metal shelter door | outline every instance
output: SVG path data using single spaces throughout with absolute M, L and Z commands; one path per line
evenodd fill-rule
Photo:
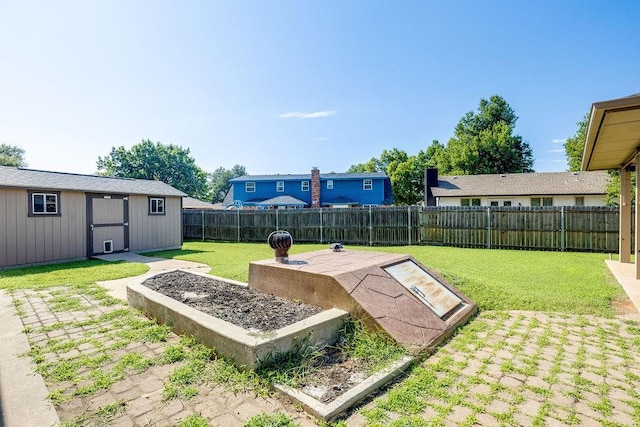
M 98 194 L 87 194 L 87 213 L 88 235 L 87 244 L 89 256 L 100 255 L 115 252 L 124 252 L 129 250 L 128 196 L 122 195 Z

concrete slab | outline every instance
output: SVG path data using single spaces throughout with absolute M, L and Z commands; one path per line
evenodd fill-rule
M 638 311 L 640 312 L 640 280 L 635 278 L 635 272 L 636 268 L 634 263 L 622 263 L 612 260 L 604 260 L 607 266 L 618 282 L 622 287 Z
M 31 349 L 26 335 L 22 333 L 23 325 L 20 319 L 15 313 L 11 297 L 0 291 L 0 344 L 0 416 L 0 426 L 9 427 L 43 427 L 57 425 L 59 421 L 56 411 L 47 399 L 49 393 L 41 376 L 36 373 L 34 365 L 30 357 L 20 357 Z

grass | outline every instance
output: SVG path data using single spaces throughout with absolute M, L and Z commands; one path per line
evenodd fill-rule
M 610 317 L 616 314 L 611 306 L 612 301 L 624 297 L 624 292 L 606 270 L 604 260 L 609 256 L 604 254 L 475 249 L 427 246 L 403 246 L 399 247 L 347 247 L 347 250 L 367 250 L 409 254 L 428 267 L 437 272 L 477 303 L 481 310 L 510 310 L 547 311 L 580 314 L 589 314 Z M 211 274 L 245 282 L 249 279 L 247 264 L 252 261 L 273 257 L 272 251 L 266 244 L 250 243 L 218 243 L 189 241 L 184 243 L 183 250 L 157 253 L 157 256 L 200 262 L 212 266 Z M 293 244 L 289 255 L 326 248 L 326 245 Z
M 22 289 L 30 289 L 35 290 L 48 288 L 61 285 L 65 285 L 74 290 L 97 296 L 102 296 L 106 294 L 102 288 L 93 286 L 94 282 L 119 279 L 139 275 L 146 272 L 150 269 L 144 264 L 121 262 L 112 262 L 97 260 L 88 260 L 61 264 L 56 264 L 12 269 L 0 270 L 0 288 L 12 292 Z

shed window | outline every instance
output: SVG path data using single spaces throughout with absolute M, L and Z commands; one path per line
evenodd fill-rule
M 309 191 L 309 181 L 302 181 L 301 184 L 301 191 Z
M 277 181 L 276 186 L 276 191 L 279 192 L 284 192 L 284 181 Z
M 370 179 L 364 179 L 363 182 L 363 190 L 372 190 L 373 186 L 372 184 L 372 180 Z
M 333 180 L 327 180 L 326 183 L 326 188 L 329 189 L 333 189 Z
M 245 185 L 245 192 L 250 193 L 250 192 L 254 192 L 256 191 L 256 187 L 255 182 L 246 182 Z
M 49 215 L 56 216 L 60 215 L 59 202 L 60 196 L 60 192 L 51 192 L 47 193 L 43 192 L 29 192 L 30 203 L 29 206 L 29 215 L 34 216 Z
M 165 198 L 151 197 L 149 199 L 149 214 L 156 215 L 164 215 L 165 213 Z
M 576 197 L 575 198 L 575 206 L 584 206 L 584 196 L 578 196 Z

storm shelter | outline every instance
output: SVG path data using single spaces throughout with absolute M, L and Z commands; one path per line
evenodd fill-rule
M 415 353 L 436 347 L 459 326 L 467 322 L 477 309 L 476 304 L 432 271 L 409 255 L 357 250 L 335 251 L 328 249 L 291 256 L 288 263 L 278 263 L 274 259 L 251 262 L 249 269 L 249 287 L 257 290 L 319 306 L 326 309 L 335 307 L 347 311 L 355 318 L 361 320 L 370 327 L 381 328 L 398 342 Z

